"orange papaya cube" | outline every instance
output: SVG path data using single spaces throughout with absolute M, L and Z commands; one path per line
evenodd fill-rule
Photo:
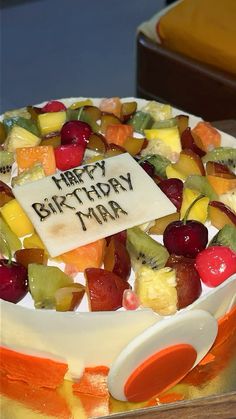
M 68 265 L 71 265 L 76 268 L 78 272 L 83 272 L 87 268 L 92 267 L 99 268 L 103 262 L 106 243 L 105 239 L 101 239 L 83 246 L 81 246 L 68 252 L 64 253 L 60 256 L 62 261 Z
M 195 142 L 198 147 L 202 150 L 206 152 L 207 152 L 217 147 L 220 147 L 221 143 L 221 136 L 218 130 L 212 126 L 209 122 L 201 121 L 202 122 L 198 122 L 196 126 L 192 129 L 192 134 Z
M 206 177 L 208 181 L 212 187 L 218 195 L 221 195 L 230 191 L 236 188 L 236 177 L 234 178 L 221 177 L 219 176 L 207 175 Z
M 121 114 L 121 108 L 122 104 L 119 97 L 113 97 L 109 98 L 106 98 L 102 100 L 99 106 L 100 110 L 103 112 L 109 113 L 113 114 L 119 118 L 120 118 Z
M 28 147 L 20 148 L 16 149 L 16 161 L 20 172 L 21 171 L 31 168 L 35 163 L 40 162 L 42 165 L 46 176 L 54 174 L 56 170 L 56 166 L 55 159 L 54 150 L 52 146 L 38 146 L 34 147 Z
M 123 145 L 128 137 L 132 137 L 133 135 L 133 127 L 129 125 L 119 124 L 111 124 L 113 125 L 108 125 L 107 130 L 106 128 L 105 136 L 107 143 L 111 144 L 112 143 L 120 146 L 124 146 Z

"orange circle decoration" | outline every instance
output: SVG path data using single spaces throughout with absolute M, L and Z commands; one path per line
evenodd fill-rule
M 147 359 L 134 370 L 125 383 L 124 390 L 125 395 L 128 401 L 133 402 L 139 402 L 147 400 L 155 395 L 157 395 L 173 386 L 185 376 L 193 366 L 197 357 L 197 353 L 193 346 L 188 344 L 179 344 L 177 345 L 170 346 L 156 353 Z

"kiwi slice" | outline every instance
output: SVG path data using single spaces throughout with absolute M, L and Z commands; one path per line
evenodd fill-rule
M 8 256 L 9 251 L 8 248 L 9 245 L 11 252 L 14 252 L 22 248 L 22 245 L 20 240 L 16 235 L 10 228 L 8 225 L 0 215 L 0 251 L 3 255 Z
M 171 164 L 171 161 L 167 158 L 161 155 L 157 154 L 153 155 L 148 155 L 138 161 L 141 163 L 145 161 L 148 161 L 148 163 L 152 164 L 155 170 L 155 174 L 159 176 L 164 179 L 167 178 L 166 173 L 166 167 Z
M 202 158 L 203 163 L 207 163 L 209 161 L 217 162 L 223 164 L 227 166 L 232 170 L 235 170 L 236 166 L 236 148 L 230 147 L 218 147 L 210 151 L 204 156 Z
M 169 254 L 166 248 L 140 229 L 139 227 L 134 227 L 127 230 L 127 248 L 131 258 L 132 267 L 136 272 L 141 265 L 145 265 L 155 270 L 159 269 L 165 266 L 167 260 L 169 256 Z
M 55 308 L 56 301 L 55 296 L 56 291 L 61 288 L 69 285 L 73 283 L 72 279 L 57 267 L 53 266 L 47 266 L 39 264 L 33 263 L 29 264 L 28 268 L 29 286 L 30 292 L 34 301 L 35 308 L 41 308 L 50 309 Z
M 219 245 L 228 247 L 235 252 L 236 252 L 236 229 L 233 225 L 227 224 L 221 229 L 218 232 L 212 239 L 209 244 L 209 246 L 212 246 Z
M 0 180 L 1 180 L 6 183 L 7 183 L 10 181 L 11 173 L 12 166 L 14 162 L 14 154 L 11 152 L 6 151 L 4 150 L 0 150 Z
M 218 200 L 218 196 L 210 184 L 207 180 L 206 177 L 199 175 L 191 175 L 190 177 L 189 175 L 185 182 L 185 187 L 191 189 L 193 189 L 208 197 L 211 201 L 216 201 Z

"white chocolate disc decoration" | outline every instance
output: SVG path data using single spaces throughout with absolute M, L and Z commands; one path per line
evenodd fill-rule
M 109 391 L 114 398 L 123 401 L 128 401 L 124 389 L 128 379 L 137 368 L 147 359 L 157 353 L 171 346 L 185 344 L 195 349 L 196 353 L 196 358 L 188 370 L 184 375 L 200 362 L 210 349 L 217 335 L 218 326 L 215 318 L 207 312 L 202 310 L 194 310 L 182 313 L 175 316 L 169 317 L 145 330 L 145 331 L 131 341 L 121 352 L 112 365 L 108 377 L 108 387 Z M 152 380 L 158 380 L 158 376 L 154 375 Z M 143 401 L 142 396 L 140 394 L 140 401 Z M 182 375 L 179 380 L 183 378 Z M 166 386 L 163 391 L 167 389 Z

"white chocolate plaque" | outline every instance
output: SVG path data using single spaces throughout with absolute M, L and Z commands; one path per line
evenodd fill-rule
M 51 256 L 54 257 L 78 247 L 92 242 L 131 227 L 139 225 L 174 212 L 176 208 L 155 183 L 129 154 L 124 154 L 74 168 L 64 172 L 58 172 L 51 176 L 20 186 L 16 186 L 13 190 L 15 197 L 31 220 L 37 232 Z

